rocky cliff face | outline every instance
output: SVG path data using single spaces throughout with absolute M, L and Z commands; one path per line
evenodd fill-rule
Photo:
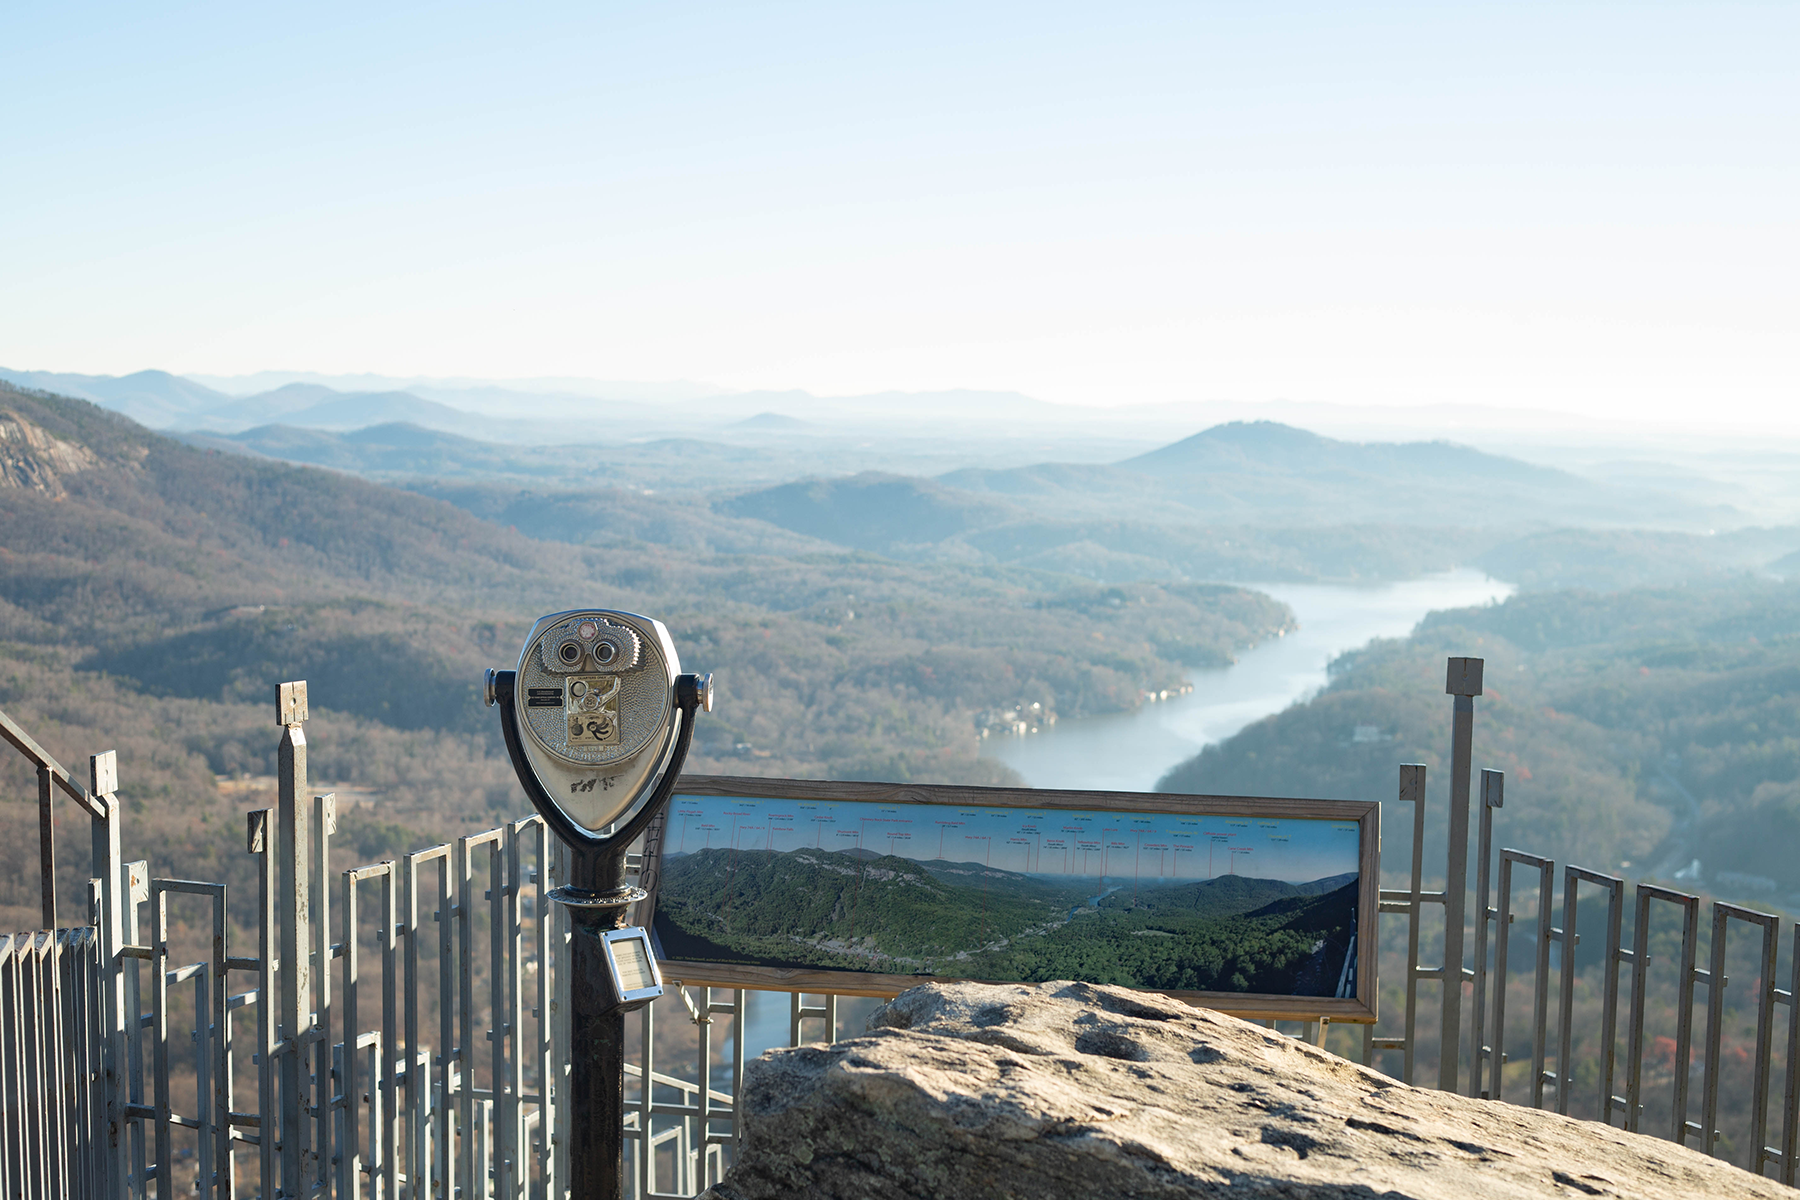
M 1032 986 L 926 985 L 909 991 L 878 1011 L 864 1037 L 770 1053 L 750 1067 L 744 1093 L 746 1138 L 738 1164 L 704 1200 L 1000 1200 L 1138 1200 L 1215 1196 L 1304 1198 L 1403 1197 L 1466 1200 L 1537 1197 L 1795 1197 L 1795 1191 L 1670 1143 L 1536 1110 L 1416 1088 L 1250 1023 L 1126 989 L 1069 983 Z
M 61 496 L 66 491 L 60 478 L 98 465 L 98 458 L 84 446 L 54 437 L 15 413 L 0 410 L 0 487 L 11 487 L 38 491 L 53 496 Z

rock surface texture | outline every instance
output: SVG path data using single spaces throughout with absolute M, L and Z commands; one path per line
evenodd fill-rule
M 926 985 L 905 993 L 877 1012 L 865 1037 L 770 1053 L 747 1072 L 744 1143 L 737 1164 L 705 1200 L 1039 1200 L 1171 1200 L 1189 1197 L 1411 1197 L 1419 1200 L 1542 1197 L 1797 1198 L 1800 1193 L 1672 1143 L 1527 1108 L 1418 1089 L 1251 1023 L 1126 989 L 1071 983 L 1032 986 Z

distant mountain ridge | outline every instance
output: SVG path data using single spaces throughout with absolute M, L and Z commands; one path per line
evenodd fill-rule
M 123 376 L 98 376 L 0 368 L 0 381 L 80 399 L 123 414 L 150 428 L 166 428 L 189 414 L 230 403 L 233 397 L 182 377 L 158 370 L 146 370 Z
M 1571 474 L 1447 442 L 1363 443 L 1340 441 L 1272 421 L 1219 424 L 1159 449 L 1110 464 L 1046 463 L 1011 469 L 964 469 L 941 475 L 935 482 L 967 492 L 1033 504 L 1042 512 L 1076 515 L 1092 512 L 1096 498 L 1135 505 L 1164 517 L 1183 511 L 1192 519 L 1313 522 L 1386 521 L 1480 526 L 1534 518 L 1550 520 L 1581 510 L 1589 521 L 1627 523 L 1643 520 L 1648 494 L 1599 484 Z
M 408 420 L 453 432 L 513 443 L 525 438 L 555 439 L 559 422 L 604 416 L 612 430 L 669 434 L 724 429 L 767 435 L 826 428 L 846 423 L 879 426 L 916 435 L 934 423 L 1000 429 L 1081 419 L 1081 413 L 1018 393 L 956 389 L 927 392 L 885 392 L 848 396 L 820 396 L 801 390 L 736 392 L 697 383 L 608 383 L 595 380 L 520 380 L 511 385 L 479 380 L 403 379 L 373 375 L 325 376 L 303 372 L 267 372 L 241 377 L 207 377 L 222 385 L 268 384 L 256 392 L 235 394 L 162 371 L 144 371 L 125 376 L 99 376 L 0 368 L 0 379 L 86 400 L 122 412 L 150 428 L 233 433 L 273 421 L 326 429 L 350 429 L 381 421 Z
M 1323 526 L 1361 523 L 1474 528 L 1540 523 L 1634 524 L 1662 511 L 1689 523 L 1709 516 L 1668 495 L 1588 481 L 1576 475 L 1447 442 L 1352 443 L 1267 421 L 1218 425 L 1166 446 L 1110 464 L 1050 462 L 1008 469 L 966 468 L 925 479 L 868 472 L 847 478 L 805 480 L 740 493 L 719 503 L 719 509 L 853 547 L 884 553 L 953 540 L 982 554 L 999 554 L 1002 543 L 1022 541 L 1015 532 L 1115 522 L 1102 536 L 1064 537 L 1039 549 L 1086 540 L 1104 557 L 1133 541 L 1129 525 L 1159 527 L 1208 524 Z M 1149 558 L 1163 557 L 1152 543 Z
M 1272 421 L 1222 423 L 1159 449 L 1114 464 L 1154 476 L 1176 476 L 1195 471 L 1270 471 L 1284 477 L 1299 471 L 1315 477 L 1336 473 L 1360 479 L 1374 473 L 1384 473 L 1390 482 L 1403 482 L 1410 475 L 1442 476 L 1453 472 L 1463 477 L 1582 487 L 1587 482 L 1565 472 L 1491 454 L 1444 440 L 1400 443 L 1357 443 L 1342 441 Z
M 981 498 L 929 481 L 877 472 L 864 472 L 846 479 L 804 481 L 756 491 L 720 502 L 717 510 L 732 516 L 755 518 L 803 534 L 850 547 L 880 551 L 894 546 L 934 543 L 1020 514 L 1013 506 Z
M 278 421 L 317 430 L 354 431 L 377 425 L 405 422 L 447 430 L 460 426 L 478 433 L 489 423 L 469 413 L 405 392 L 342 393 L 316 384 L 293 383 L 275 390 L 237 400 L 196 415 L 192 427 L 196 429 L 238 430 L 247 425 L 261 425 Z

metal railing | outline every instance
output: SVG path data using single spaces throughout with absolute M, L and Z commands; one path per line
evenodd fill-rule
M 100 1044 L 100 963 L 95 930 L 84 928 L 0 936 L 0 1094 L 8 1116 L 0 1133 L 0 1186 L 7 1197 L 56 1195 L 67 1180 L 74 1195 L 100 1195 L 107 1177 L 105 1107 Z
M 1732 1157 L 1744 1168 L 1795 1184 L 1800 1104 L 1800 925 L 1722 900 L 1713 902 L 1702 967 L 1702 898 L 1647 882 L 1634 885 L 1631 945 L 1625 946 L 1626 879 L 1575 865 L 1563 866 L 1562 903 L 1556 905 L 1554 860 L 1511 848 L 1494 849 L 1493 815 L 1504 806 L 1502 772 L 1481 770 L 1473 921 L 1464 917 L 1474 696 L 1480 694 L 1480 659 L 1450 659 L 1448 691 L 1456 697 L 1444 887 L 1425 891 L 1426 767 L 1401 766 L 1397 802 L 1413 806 L 1409 888 L 1381 891 L 1380 913 L 1404 918 L 1405 930 L 1402 1032 L 1388 1037 L 1365 1025 L 1360 1038 L 1360 1061 L 1378 1066 L 1384 1053 L 1399 1053 L 1398 1078 L 1414 1084 L 1421 1041 L 1420 983 L 1438 985 L 1442 1002 L 1435 1040 L 1439 1088 L 1570 1114 L 1583 1087 L 1593 1093 L 1590 1119 Z M 1743 1014 L 1727 1001 L 1733 923 L 1758 931 L 1754 957 L 1737 956 L 1755 972 L 1746 1005 L 1754 1012 L 1754 1045 L 1727 1044 L 1726 1025 Z M 1600 954 L 1579 960 L 1582 888 L 1599 889 L 1606 904 Z M 1444 910 L 1441 965 L 1421 964 L 1427 907 Z M 1729 1146 L 1721 1102 L 1729 1081 L 1743 1144 Z M 1522 1046 L 1509 1041 L 1508 1009 L 1525 1002 L 1531 1009 Z M 1786 988 L 1776 987 L 1783 924 L 1793 940 Z M 1660 935 L 1659 912 L 1680 915 L 1679 950 Z M 1693 1037 L 1697 988 L 1705 988 L 1705 1033 L 1696 1055 Z M 1772 1090 L 1780 1076 L 1779 1145 L 1770 1145 Z M 1529 1070 L 1508 1072 L 1512 1047 L 1529 1052 Z M 1699 1121 L 1689 1119 L 1695 1074 L 1700 1088 Z M 1522 901 L 1530 911 L 1526 931 L 1514 929 Z M 1653 1098 L 1667 1120 L 1645 1122 Z M 1788 1008 L 1784 1030 L 1776 1030 L 1776 1007 Z M 1473 932 L 1473 956 L 1462 954 L 1463 937 Z M 1673 1036 L 1650 1033 L 1655 1017 Z M 1466 988 L 1469 1020 L 1461 1018 Z M 1649 1073 L 1667 1076 L 1650 1087 Z
M 556 1102 L 570 1061 L 557 1013 L 567 1009 L 563 923 L 541 894 L 567 876 L 559 845 L 536 816 L 381 862 L 332 871 L 336 800 L 307 788 L 304 684 L 283 684 L 278 805 L 249 814 L 246 849 L 257 867 L 254 918 L 234 921 L 225 883 L 149 878 L 146 863 L 122 861 L 113 756 L 94 755 L 85 788 L 2 712 L 0 730 L 38 774 L 44 930 L 0 939 L 0 1065 L 5 1102 L 0 1171 L 9 1195 L 374 1197 L 389 1200 L 519 1200 L 564 1197 L 567 1114 Z M 1601 872 L 1565 864 L 1558 906 L 1555 861 L 1495 844 L 1505 778 L 1482 770 L 1478 802 L 1470 791 L 1477 660 L 1452 660 L 1452 771 L 1443 874 L 1426 872 L 1426 768 L 1402 766 L 1397 801 L 1412 806 L 1407 886 L 1380 891 L 1384 955 L 1405 960 L 1394 995 L 1398 1032 L 1363 1025 L 1345 1048 L 1409 1082 L 1435 1065 L 1438 1087 L 1579 1115 L 1691 1145 L 1794 1182 L 1800 1102 L 1800 930 L 1778 916 L 1691 895 Z M 748 992 L 676 985 L 636 1021 L 625 1118 L 629 1180 L 640 1200 L 693 1196 L 725 1174 L 742 1131 L 735 1100 L 747 1054 L 769 1043 L 835 1039 L 840 1030 L 839 997 L 786 995 L 786 1030 L 752 1034 Z M 61 794 L 92 818 L 92 873 L 83 927 L 57 931 L 52 806 Z M 1775 987 L 1783 941 L 1793 939 L 1785 988 Z M 1476 817 L 1473 896 L 1468 881 L 1470 817 Z M 1589 951 L 1579 954 L 1584 912 L 1592 914 Z M 1705 1021 L 1695 1042 L 1698 989 L 1705 989 Z M 1330 1031 L 1315 1021 L 1302 1034 L 1323 1042 Z M 1732 968 L 1755 981 L 1727 991 Z M 1439 965 L 1420 961 L 1441 942 Z

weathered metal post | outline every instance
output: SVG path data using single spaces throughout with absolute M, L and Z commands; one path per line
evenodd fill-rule
M 56 902 L 54 832 L 54 797 L 51 768 L 45 763 L 40 761 L 37 765 L 38 797 L 40 829 L 40 880 L 42 928 L 52 931 L 56 930 Z
M 281 1153 L 281 1189 L 283 1195 L 305 1196 L 315 1158 L 308 1127 L 308 1098 L 313 1082 L 306 1068 L 310 1057 L 306 1035 L 311 1026 L 310 836 L 307 807 L 303 800 L 307 787 L 307 744 L 302 724 L 308 719 L 306 682 L 280 683 L 278 694 L 278 724 L 284 729 L 279 749 L 277 830 L 278 882 L 280 913 L 279 977 L 280 983 L 279 1031 L 279 1124 L 275 1130 L 264 1128 L 263 1137 L 278 1135 Z
M 623 888 L 623 855 L 580 854 L 575 857 L 574 881 L 564 894 L 571 925 L 570 1101 L 573 1130 L 569 1167 L 572 1195 L 580 1200 L 621 1200 L 623 1195 L 622 1154 L 625 1010 L 615 1002 L 603 934 L 624 927 L 628 905 L 644 895 L 640 890 Z M 592 903 L 577 903 L 566 898 L 578 891 L 594 896 Z
M 1489 923 L 1497 914 L 1490 904 L 1491 892 L 1492 825 L 1494 810 L 1503 807 L 1504 773 L 1484 768 L 1481 773 L 1481 806 L 1478 838 L 1477 893 L 1473 979 L 1472 1059 L 1468 1095 L 1481 1097 L 1484 1065 L 1491 1061 L 1497 1071 L 1502 1049 L 1487 1047 L 1485 1017 Z M 1502 929 L 1496 936 L 1506 936 Z
M 1448 661 L 1446 692 L 1455 697 L 1454 706 L 1448 858 L 1445 897 L 1445 921 L 1439 1090 L 1457 1092 L 1462 1034 L 1461 1007 L 1463 982 L 1471 974 L 1464 965 L 1464 945 L 1474 706 L 1473 698 L 1482 692 L 1483 659 L 1451 657 Z
M 648 894 L 624 883 L 626 853 L 668 803 L 685 760 L 697 711 L 711 709 L 711 676 L 683 675 L 666 627 L 636 614 L 594 609 L 558 613 L 541 618 L 527 637 L 516 670 L 487 672 L 486 702 L 499 708 L 503 735 L 519 781 L 545 822 L 571 852 L 570 882 L 546 895 L 566 909 L 570 920 L 569 1095 L 552 1097 L 554 1108 L 569 1111 L 569 1183 L 573 1200 L 623 1200 L 624 1015 L 661 995 L 661 982 L 646 931 L 626 927 L 627 909 Z
M 125 974 L 121 948 L 125 943 L 124 901 L 130 886 L 122 856 L 115 752 L 109 751 L 89 758 L 90 791 L 107 815 L 92 818 L 92 863 L 100 881 L 99 944 L 102 967 L 102 1016 L 105 1026 L 101 1034 L 106 1103 L 107 1142 L 104 1152 L 109 1161 L 111 1195 L 124 1196 L 128 1167 L 125 1132 L 126 1118 L 125 1066 L 127 1051 Z

